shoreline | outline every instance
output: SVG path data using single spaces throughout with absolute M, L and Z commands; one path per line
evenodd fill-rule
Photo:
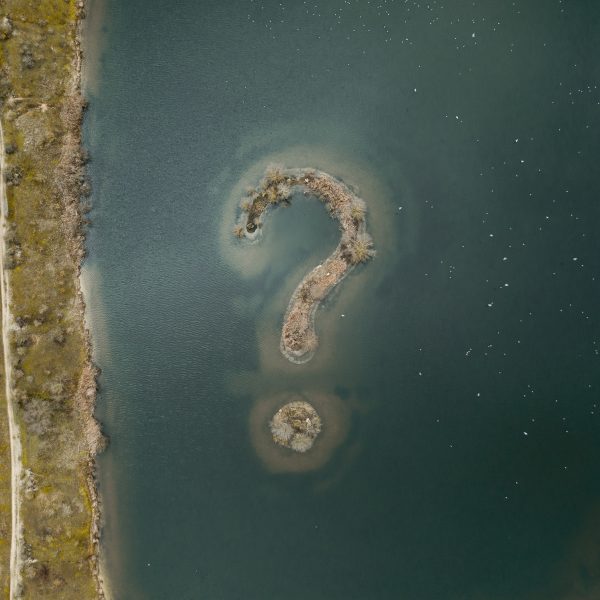
M 4 362 L 11 441 L 12 482 L 10 599 L 47 597 L 106 600 L 100 561 L 101 512 L 97 486 L 95 457 L 107 444 L 94 415 L 98 371 L 92 361 L 92 338 L 85 322 L 85 304 L 80 273 L 85 253 L 85 210 L 81 199 L 89 195 L 81 130 L 85 103 L 81 89 L 82 65 L 82 22 L 85 16 L 84 1 L 69 0 L 50 23 L 35 9 L 18 0 L 8 0 L 4 14 L 8 32 L 0 48 L 7 68 L 5 93 L 0 98 L 2 124 L 2 236 L 0 253 L 2 286 Z M 26 61 L 13 38 L 36 49 Z M 51 47 L 53 36 L 66 42 L 57 55 Z M 54 506 L 63 506 L 67 516 L 60 517 Z M 19 441 L 28 448 L 25 456 L 19 452 Z M 11 150 L 6 165 L 4 141 Z
M 291 363 L 302 364 L 311 360 L 318 346 L 318 340 L 314 322 L 317 309 L 329 296 L 335 287 L 359 264 L 367 261 L 375 255 L 372 240 L 366 231 L 366 203 L 339 180 L 326 173 L 313 168 L 286 169 L 276 166 L 270 166 L 258 187 L 248 190 L 248 197 L 241 202 L 242 213 L 234 230 L 234 235 L 240 239 L 257 240 L 263 225 L 263 218 L 270 208 L 290 201 L 293 188 L 300 187 L 306 195 L 312 195 L 322 202 L 332 218 L 338 221 L 342 233 L 338 244 L 331 255 L 305 275 L 293 292 L 284 315 L 280 343 L 280 351 Z
M 82 282 L 82 264 L 86 253 L 85 240 L 85 232 L 79 222 L 81 236 L 76 239 L 80 246 L 77 256 L 76 295 L 79 308 L 79 313 L 84 333 L 85 356 L 84 368 L 77 390 L 77 401 L 88 445 L 88 468 L 86 480 L 91 502 L 91 515 L 90 540 L 93 550 L 89 558 L 92 565 L 92 570 L 95 581 L 98 600 L 106 600 L 104 578 L 101 570 L 100 547 L 101 520 L 102 516 L 98 489 L 96 456 L 106 448 L 108 440 L 101 431 L 100 424 L 94 416 L 97 398 L 99 370 L 93 362 L 93 347 L 91 333 L 86 322 L 86 305 Z M 82 68 L 83 52 L 82 47 L 83 25 L 86 15 L 87 1 L 80 4 L 81 10 L 78 15 L 77 28 L 75 39 L 75 60 L 73 84 L 73 95 L 84 98 L 82 90 Z M 82 109 L 78 120 L 77 133 L 78 156 L 83 150 L 82 128 L 83 116 Z

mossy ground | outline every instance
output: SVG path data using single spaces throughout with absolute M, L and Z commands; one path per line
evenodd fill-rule
M 23 598 L 83 599 L 98 598 L 92 560 L 93 499 L 88 486 L 90 453 L 76 399 L 81 378 L 89 358 L 77 287 L 80 239 L 78 202 L 81 171 L 79 152 L 79 120 L 82 106 L 73 82 L 77 53 L 76 39 L 79 8 L 74 0 L 6 0 L 0 3 L 0 19 L 8 15 L 13 28 L 9 38 L 0 42 L 0 99 L 5 141 L 17 149 L 7 156 L 7 168 L 18 171 L 21 181 L 7 187 L 11 233 L 7 241 L 11 312 L 17 328 L 11 335 L 11 358 L 14 371 L 14 392 L 23 449 L 23 469 L 31 473 L 30 484 L 22 491 L 21 516 L 24 528 Z M 0 534 L 7 510 L 5 468 L 0 469 Z M 0 466 L 6 458 L 4 423 L 5 407 L 0 408 Z M 4 559 L 5 548 L 0 541 L 0 557 Z

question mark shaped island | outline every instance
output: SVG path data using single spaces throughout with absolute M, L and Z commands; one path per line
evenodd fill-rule
M 341 232 L 341 238 L 336 248 L 328 258 L 309 272 L 297 286 L 289 302 L 283 321 L 280 346 L 281 353 L 291 362 L 301 364 L 309 361 L 313 356 L 318 344 L 314 323 L 315 313 L 319 305 L 356 265 L 365 262 L 375 255 L 372 239 L 366 231 L 366 204 L 341 181 L 324 172 L 308 168 L 292 169 L 270 166 L 256 189 L 251 189 L 240 205 L 242 212 L 233 233 L 240 239 L 255 240 L 262 226 L 262 216 L 269 209 L 290 201 L 293 188 L 299 187 L 322 202 L 332 218 L 338 221 Z

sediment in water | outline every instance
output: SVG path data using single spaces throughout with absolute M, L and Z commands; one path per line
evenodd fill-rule
M 305 473 L 317 470 L 327 464 L 332 458 L 335 452 L 344 442 L 348 434 L 350 421 L 350 409 L 338 396 L 332 393 L 315 390 L 307 390 L 300 392 L 283 392 L 257 399 L 251 410 L 249 418 L 250 438 L 255 451 L 266 469 L 274 473 Z M 306 452 L 299 452 L 280 444 L 274 442 L 272 428 L 273 417 L 277 412 L 294 403 L 298 405 L 309 405 L 320 417 L 319 431 L 310 450 Z

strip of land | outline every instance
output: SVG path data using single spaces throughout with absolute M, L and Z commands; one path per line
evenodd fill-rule
M 290 201 L 293 188 L 299 186 L 324 204 L 331 217 L 338 221 L 341 232 L 340 242 L 333 252 L 323 263 L 318 265 L 304 277 L 293 293 L 284 317 L 280 346 L 281 353 L 292 362 L 301 364 L 311 359 L 318 345 L 314 322 L 316 310 L 332 291 L 358 263 L 365 262 L 375 254 L 371 238 L 366 232 L 366 204 L 342 182 L 328 174 L 314 169 L 286 169 L 278 167 L 270 167 L 257 188 L 248 191 L 248 197 L 241 202 L 242 215 L 233 233 L 239 238 L 256 239 L 262 227 L 262 217 L 269 208 Z
M 21 446 L 19 430 L 16 420 L 12 394 L 11 377 L 10 338 L 8 283 L 5 267 L 6 261 L 6 246 L 7 216 L 8 208 L 4 175 L 6 170 L 5 148 L 3 127 L 0 121 L 0 287 L 1 309 L 1 346 L 3 373 L 4 377 L 3 396 L 5 404 L 5 444 L 8 449 L 7 474 L 5 481 L 4 493 L 8 492 L 10 500 L 6 507 L 10 520 L 10 534 L 6 538 L 8 549 L 8 565 L 4 565 L 6 591 L 11 600 L 16 597 L 21 585 L 21 565 L 19 560 L 21 553 L 22 538 L 20 534 L 19 507 L 20 500 L 19 485 L 21 478 Z
M 0 388 L 0 463 L 4 466 L 10 453 L 10 477 L 0 477 L 0 532 L 10 532 L 10 545 L 0 545 L 0 591 L 11 600 L 49 598 L 76 600 L 103 598 L 98 571 L 98 507 L 94 477 L 94 454 L 102 447 L 103 439 L 93 415 L 96 387 L 78 273 L 84 253 L 84 198 L 88 190 L 84 170 L 85 156 L 81 149 L 81 122 L 84 104 L 80 92 L 80 67 L 79 28 L 84 2 L 43 0 L 4 0 L 0 6 L 0 121 L 2 125 L 2 197 L 0 255 L 1 264 L 3 384 Z

